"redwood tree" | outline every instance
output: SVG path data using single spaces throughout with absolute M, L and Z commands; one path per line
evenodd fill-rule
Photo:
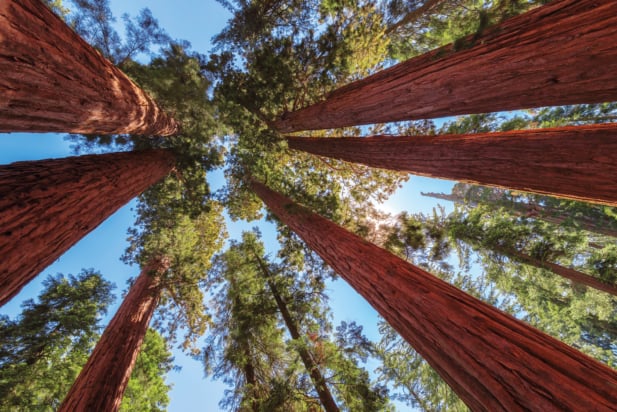
M 404 62 L 336 90 L 321 102 L 297 111 L 283 114 L 273 125 L 281 132 L 321 129 L 404 120 L 432 118 L 475 113 L 482 113 L 543 106 L 601 102 L 617 100 L 617 82 L 613 73 L 617 70 L 617 3 L 610 0 L 554 0 L 548 4 L 506 21 L 483 32 Z
M 4 304 L 26 284 L 79 240 L 130 200 L 168 174 L 175 164 L 175 157 L 171 152 L 162 150 L 124 152 L 100 155 L 91 155 L 38 161 L 18 162 L 0 167 L 0 255 L 0 305 Z
M 108 325 L 90 357 L 60 407 L 58 411 L 117 411 L 120 406 L 124 392 L 144 338 L 161 293 L 161 286 L 160 277 L 167 269 L 169 262 L 164 259 L 153 259 L 149 264 L 145 266 L 114 317 Z
M 386 169 L 408 172 L 415 174 L 502 187 L 612 205 L 617 205 L 617 186 L 614 182 L 617 171 L 617 127 L 608 123 L 586 126 L 461 135 L 391 137 L 387 136 L 375 136 L 364 138 L 331 138 L 287 137 L 288 147 L 315 154 Z
M 251 186 L 273 213 L 293 230 L 349 283 L 417 350 L 473 410 L 513 410 L 524 409 L 547 410 L 611 410 L 617 402 L 617 373 L 574 349 L 496 309 L 466 294 L 417 267 L 410 264 L 319 216 L 253 180 Z
M 24 131 L 35 132 L 65 132 L 89 134 L 116 134 L 171 135 L 177 132 L 178 126 L 172 118 L 164 114 L 152 99 L 116 67 L 82 39 L 40 0 L 3 0 L 0 4 L 0 90 L 3 97 L 0 103 L 0 132 Z

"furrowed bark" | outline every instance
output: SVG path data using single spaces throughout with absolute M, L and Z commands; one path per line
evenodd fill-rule
M 252 188 L 273 213 L 293 230 L 358 292 L 429 362 L 472 410 L 496 411 L 529 410 L 545 411 L 580 410 L 610 411 L 617 403 L 617 372 L 549 336 L 470 296 L 415 266 L 370 243 L 275 192 L 258 182 L 252 181 Z
M 118 410 L 125 390 L 148 327 L 150 320 L 159 300 L 161 289 L 159 276 L 168 268 L 169 262 L 165 259 L 151 261 L 143 270 L 130 289 L 122 304 L 104 332 L 87 362 L 74 383 L 59 409 L 60 412 L 89 411 L 106 411 L 113 412 Z
M 285 114 L 272 125 L 281 132 L 323 129 L 366 124 L 501 111 L 544 106 L 603 102 L 617 100 L 617 18 L 617 2 L 610 0 L 555 0 L 547 4 L 488 29 L 482 34 L 411 59 L 334 91 L 321 102 L 297 111 Z
M 598 125 L 515 131 L 499 133 L 482 133 L 466 135 L 414 136 L 397 137 L 385 136 L 375 136 L 364 138 L 328 138 L 286 137 L 290 148 L 315 154 L 363 164 L 369 166 L 433 177 L 544 194 L 571 199 L 617 206 L 617 125 Z
M 170 172 L 175 163 L 175 157 L 171 152 L 160 150 L 91 155 L 38 161 L 19 162 L 0 166 L 0 263 L 0 305 L 4 304 L 31 280 L 84 236 L 95 228 L 117 210 Z
M 163 112 L 149 96 L 132 82 L 129 78 L 82 39 L 40 0 L 1 0 L 0 5 L 0 116 L 0 132 L 64 132 L 88 134 L 114 134 L 171 135 L 177 132 L 178 124 Z

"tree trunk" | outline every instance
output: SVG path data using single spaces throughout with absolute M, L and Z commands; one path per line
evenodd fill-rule
M 175 165 L 175 157 L 171 152 L 160 150 L 82 156 L 38 161 L 18 162 L 0 167 L 0 257 L 0 305 L 5 303 L 25 285 L 78 241 L 130 200 L 164 177 Z
M 431 197 L 437 199 L 450 201 L 456 203 L 473 207 L 480 203 L 489 206 L 494 210 L 505 209 L 514 216 L 524 216 L 556 225 L 562 225 L 565 221 L 570 220 L 574 226 L 589 232 L 617 238 L 617 230 L 607 227 L 612 223 L 603 219 L 599 221 L 590 216 L 578 216 L 565 210 L 558 208 L 529 203 L 506 200 L 491 200 L 477 199 L 471 200 L 456 194 L 451 194 L 428 192 L 426 193 L 422 192 L 421 196 Z
M 579 283 L 610 294 L 617 296 L 617 285 L 613 284 L 607 283 L 595 277 L 573 269 L 569 268 L 550 262 L 540 260 L 517 250 L 509 248 L 494 247 L 493 250 L 513 260 L 521 262 L 542 269 L 548 270 L 575 283 Z
M 101 411 L 112 412 L 118 410 L 150 321 L 159 299 L 161 290 L 160 277 L 169 266 L 168 259 L 153 259 L 142 271 L 104 332 L 91 355 L 70 390 L 59 409 L 60 412 L 88 411 Z
M 480 36 L 470 36 L 464 40 L 411 59 L 334 91 L 321 102 L 297 111 L 285 114 L 273 124 L 281 132 L 321 129 L 405 120 L 434 118 L 475 113 L 483 113 L 546 106 L 586 103 L 596 103 L 617 100 L 617 78 L 614 74 L 617 70 L 617 3 L 613 0 L 556 0 L 488 29 Z
M 178 127 L 175 121 L 163 113 L 153 100 L 116 67 L 82 39 L 40 0 L 1 0 L 0 5 L 0 107 L 0 132 L 22 131 L 35 132 L 64 132 L 88 134 L 113 134 L 170 135 L 177 132 Z
M 315 362 L 310 352 L 302 344 L 298 348 L 299 354 L 312 380 L 323 407 L 328 412 L 338 412 L 339 409 L 318 366 Z M 281 314 L 292 339 L 299 341 L 301 338 L 298 327 L 291 314 L 288 309 L 285 299 L 282 297 L 271 278 L 270 272 L 262 259 L 255 255 L 263 273 L 269 288 L 276 302 L 278 308 Z
M 472 297 L 437 278 L 298 205 L 254 180 L 251 185 L 273 213 L 293 230 L 378 311 L 438 372 L 471 409 L 495 411 L 504 410 L 613 410 L 617 402 L 617 373 L 609 368 L 559 341 Z
M 368 166 L 400 171 L 421 175 L 544 194 L 572 199 L 617 206 L 617 187 L 615 180 L 617 173 L 617 127 L 613 125 L 598 125 L 463 135 L 389 137 L 384 135 L 364 138 L 330 138 L 286 137 L 290 148 L 315 154 L 363 164 Z

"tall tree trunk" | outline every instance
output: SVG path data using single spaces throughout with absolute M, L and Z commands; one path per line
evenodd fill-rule
M 541 269 L 545 269 L 550 271 L 573 282 L 588 286 L 601 291 L 617 296 L 617 285 L 605 282 L 595 277 L 582 272 L 553 263 L 541 260 L 512 248 L 494 247 L 493 250 L 513 260 L 527 264 Z
M 378 136 L 363 138 L 330 138 L 286 137 L 290 148 L 370 166 L 428 176 L 532 192 L 617 206 L 617 187 L 615 180 L 617 173 L 617 126 L 603 124 L 587 126 L 461 135 L 388 137 Z
M 253 180 L 252 187 L 273 213 L 293 230 L 379 312 L 438 372 L 472 410 L 613 410 L 617 402 L 617 372 L 518 320 L 470 296 L 415 266 L 366 241 Z
M 301 344 L 298 348 L 299 354 L 312 380 L 323 407 L 328 412 L 338 412 L 339 409 L 328 387 L 327 383 L 313 357 L 306 347 Z M 285 324 L 292 338 L 298 342 L 301 338 L 298 327 L 288 308 L 285 300 L 279 292 L 273 280 L 268 268 L 261 258 L 255 254 L 255 257 L 258 262 L 271 292 L 276 302 L 278 308 L 283 318 Z
M 297 111 L 283 114 L 273 125 L 281 132 L 332 128 L 356 125 L 510 110 L 543 106 L 603 102 L 617 100 L 617 79 L 614 74 L 617 70 L 617 2 L 610 0 L 555 0 L 547 4 L 488 29 L 480 36 L 471 36 L 462 41 L 416 57 L 336 90 L 319 103 Z
M 150 321 L 159 299 L 161 290 L 160 277 L 169 266 L 168 260 L 164 258 L 151 260 L 142 271 L 104 332 L 91 355 L 70 390 L 59 409 L 60 412 L 88 411 L 101 411 L 112 412 L 118 410 Z
M 81 156 L 58 159 L 14 163 L 0 167 L 0 277 L 0 305 L 5 303 L 25 285 L 84 236 L 95 228 L 117 210 L 170 172 L 175 163 L 175 157 L 171 152 L 160 150 L 143 151 Z
M 65 132 L 89 134 L 115 134 L 170 135 L 175 133 L 178 127 L 175 121 L 163 113 L 153 100 L 116 67 L 82 39 L 40 0 L 1 0 L 0 5 L 0 98 L 0 132 L 22 131 L 37 132 Z

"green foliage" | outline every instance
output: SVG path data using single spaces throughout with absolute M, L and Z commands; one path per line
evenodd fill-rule
M 385 3 L 385 18 L 389 26 L 388 34 L 391 42 L 390 57 L 401 61 L 448 44 L 453 44 L 454 51 L 469 47 L 475 44 L 477 38 L 490 28 L 506 19 L 517 15 L 547 2 L 547 0 L 498 0 L 494 1 L 474 0 L 444 0 L 438 1 L 425 13 L 418 15 L 417 11 L 430 0 L 411 1 L 391 0 Z M 413 14 L 413 18 L 408 17 Z
M 61 0 L 44 0 L 44 2 L 55 14 L 64 19 L 69 12 L 70 10 L 67 8 L 63 6 L 63 1 Z
M 116 65 L 121 65 L 142 55 L 150 55 L 152 46 L 163 45 L 169 42 L 170 38 L 163 29 L 159 27 L 158 22 L 147 8 L 143 9 L 137 17 L 132 19 L 126 14 L 121 17 L 124 22 L 125 36 L 121 37 L 115 29 L 116 19 L 112 14 L 108 0 L 68 0 L 64 3 L 68 8 L 62 7 L 67 23 L 74 28 L 77 33 Z M 52 3 L 57 8 L 59 0 Z
M 78 275 L 48 277 L 37 301 L 28 300 L 23 303 L 23 311 L 14 321 L 5 316 L 0 318 L 0 410 L 15 411 L 52 411 L 57 409 L 87 360 L 99 337 L 101 319 L 114 299 L 112 292 L 114 286 L 93 270 L 84 270 Z M 164 411 L 168 402 L 167 394 L 169 387 L 164 382 L 164 375 L 170 370 L 172 359 L 161 336 L 149 330 L 143 345 L 123 400 L 123 410 L 138 411 Z
M 155 256 L 164 256 L 169 259 L 170 266 L 161 279 L 162 293 L 154 323 L 165 332 L 168 338 L 174 342 L 179 328 L 185 332 L 182 348 L 196 352 L 196 342 L 199 336 L 203 335 L 209 323 L 209 318 L 204 302 L 204 294 L 201 288 L 210 265 L 212 256 L 222 247 L 226 234 L 221 205 L 213 201 L 206 205 L 208 210 L 192 217 L 183 210 L 184 203 L 178 201 L 182 195 L 181 188 L 168 177 L 166 181 L 150 189 L 141 197 L 138 206 L 136 227 L 129 230 L 130 245 L 124 257 L 125 261 L 143 265 Z
M 256 233 L 244 232 L 242 242 L 233 242 L 227 251 L 217 257 L 211 279 L 212 283 L 220 285 L 215 304 L 217 308 L 215 333 L 209 336 L 205 359 L 206 368 L 216 376 L 222 376 L 234 389 L 222 406 L 241 408 L 252 406 L 254 410 L 280 410 L 285 407 L 295 410 L 312 410 L 318 398 L 307 371 L 307 365 L 300 362 L 303 350 L 311 353 L 310 357 L 325 378 L 328 386 L 344 410 L 359 410 L 374 411 L 387 409 L 387 393 L 384 388 L 372 385 L 367 372 L 358 366 L 372 353 L 372 346 L 362 334 L 362 328 L 354 324 L 342 324 L 332 338 L 324 298 L 324 273 L 321 266 L 314 267 L 310 261 L 299 259 L 299 254 L 282 252 L 280 265 L 269 263 Z M 289 244 L 281 250 L 290 251 Z
M 97 339 L 100 328 L 98 323 L 112 301 L 112 284 L 104 280 L 100 274 L 90 270 L 82 272 L 78 275 L 48 277 L 44 283 L 44 289 L 39 296 L 38 301 L 28 300 L 23 303 L 23 312 L 13 321 L 4 316 L 0 321 L 0 410 L 45 411 L 57 408 L 87 358 Z
M 164 338 L 153 329 L 148 329 L 142 345 L 124 395 L 120 408 L 120 412 L 165 412 L 169 403 L 168 391 L 172 388 L 165 383 L 165 375 L 173 368 L 173 359 Z

